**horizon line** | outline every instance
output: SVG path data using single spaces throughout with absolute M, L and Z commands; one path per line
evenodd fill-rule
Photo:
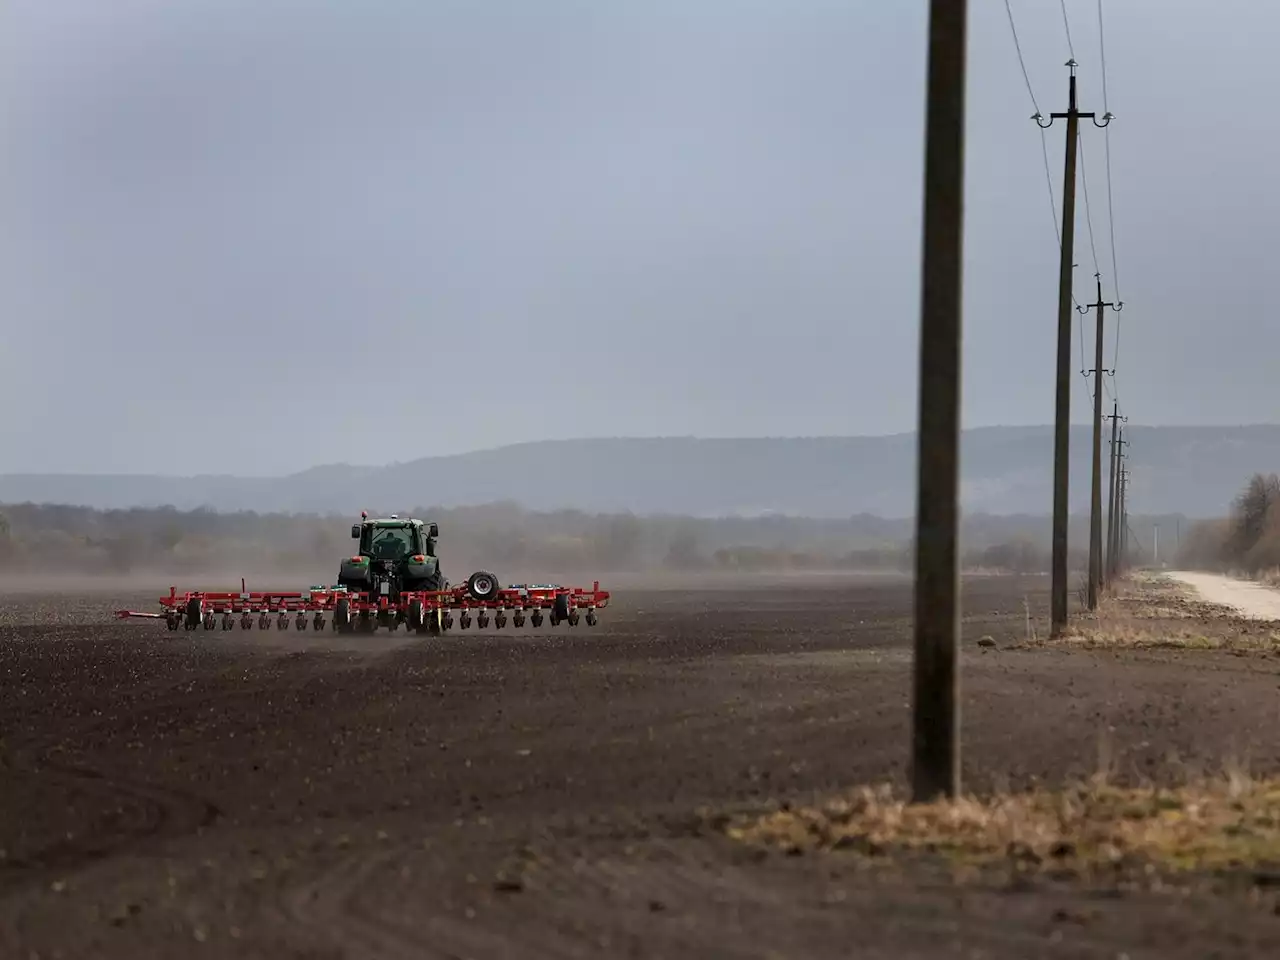
M 538 445 L 579 443 L 691 441 L 716 443 L 738 441 L 773 442 L 839 440 L 890 440 L 914 437 L 918 431 L 913 429 L 879 434 L 754 434 L 720 435 L 676 434 L 631 435 L 589 435 L 574 437 L 516 441 L 450 453 L 429 455 L 405 461 L 391 461 L 378 464 L 329 461 L 318 463 L 290 473 L 268 474 L 205 473 L 147 473 L 46 471 L 0 471 L 0 478 L 109 478 L 126 479 L 149 478 L 173 480 L 219 479 L 266 482 L 293 478 L 318 470 L 337 469 L 380 471 L 423 461 L 450 459 Z M 1280 422 L 1250 422 L 1209 424 L 1129 424 L 1128 430 L 1217 430 L 1280 429 Z M 1053 430 L 1052 423 L 996 424 L 962 427 L 961 434 L 1003 430 Z M 1091 427 L 1091 422 L 1070 422 L 1071 429 Z

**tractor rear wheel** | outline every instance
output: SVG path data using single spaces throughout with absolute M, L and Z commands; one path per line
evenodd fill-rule
M 406 579 L 401 586 L 401 591 L 406 593 L 425 592 L 439 592 L 448 589 L 448 583 L 438 570 L 424 578 L 418 579 Z

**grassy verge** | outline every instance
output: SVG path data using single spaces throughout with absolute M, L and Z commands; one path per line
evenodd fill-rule
M 1112 592 L 1101 599 L 1096 613 L 1080 613 L 1060 637 L 1052 641 L 1037 641 L 1030 645 L 1065 645 L 1096 649 L 1127 648 L 1226 650 L 1243 654 L 1280 654 L 1280 632 L 1268 623 L 1241 618 L 1229 608 L 1203 601 L 1186 585 L 1155 573 L 1141 573 L 1116 583 Z
M 905 854 L 930 854 L 956 867 L 1012 866 L 1019 871 L 1056 875 L 1059 879 L 1118 875 L 1151 882 L 1186 874 L 1241 872 L 1256 885 L 1280 885 L 1280 779 L 1256 780 L 1236 774 L 1173 787 L 1123 788 L 1096 781 L 1059 791 L 1039 789 L 1024 793 L 913 805 L 895 798 L 890 787 L 866 788 L 812 807 L 783 809 L 761 816 L 733 818 L 723 828 L 731 838 L 750 845 L 794 854 L 835 850 L 856 857 L 884 861 Z

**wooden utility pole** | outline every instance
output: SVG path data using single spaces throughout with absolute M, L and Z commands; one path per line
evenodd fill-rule
M 923 218 L 923 242 L 919 401 L 912 768 L 913 800 L 926 803 L 942 795 L 952 799 L 959 793 L 959 710 L 958 685 L 959 579 L 958 557 L 965 118 L 967 34 L 967 0 L 930 0 Z
M 1051 607 L 1051 634 L 1056 636 L 1066 627 L 1068 616 L 1069 448 L 1072 304 L 1072 278 L 1074 243 L 1076 173 L 1079 118 L 1090 117 L 1097 126 L 1104 127 L 1110 123 L 1110 113 L 1104 115 L 1104 123 L 1098 124 L 1094 113 L 1081 113 L 1077 107 L 1076 61 L 1072 59 L 1065 64 L 1070 69 L 1068 111 L 1061 113 L 1051 113 L 1048 124 L 1038 112 L 1032 117 L 1042 129 L 1051 126 L 1054 119 L 1063 118 L 1067 120 L 1065 150 L 1060 262 L 1055 417 Z
M 1119 421 L 1128 420 L 1119 416 L 1117 400 L 1113 404 L 1113 414 L 1108 417 L 1112 422 L 1109 459 L 1109 481 L 1107 517 L 1106 552 L 1104 570 L 1104 582 L 1110 583 L 1114 570 L 1114 543 L 1116 518 L 1117 458 L 1119 449 L 1117 437 Z
M 1118 574 L 1119 569 L 1123 519 L 1121 515 L 1123 511 L 1122 494 L 1124 471 L 1124 463 L 1127 458 L 1124 449 L 1131 444 L 1125 438 L 1125 430 L 1122 426 L 1117 443 L 1116 460 L 1118 474 L 1116 496 L 1116 504 L 1117 520 L 1115 525 L 1113 545 L 1113 560 L 1111 574 L 1113 578 Z
M 1119 571 L 1122 575 L 1127 571 L 1129 547 L 1129 509 L 1127 492 L 1129 483 L 1129 471 L 1126 466 L 1121 472 L 1120 499 L 1120 525 L 1119 536 L 1120 540 L 1119 549 Z
M 1089 574 L 1087 594 L 1087 606 L 1090 611 L 1097 610 L 1099 589 L 1103 578 L 1102 505 L 1102 483 L 1101 454 L 1103 378 L 1108 372 L 1103 367 L 1104 308 L 1109 307 L 1120 309 L 1116 304 L 1103 301 L 1100 274 L 1095 274 L 1097 289 L 1097 301 L 1087 306 L 1096 308 L 1095 362 L 1093 370 L 1094 405 L 1093 417 Z

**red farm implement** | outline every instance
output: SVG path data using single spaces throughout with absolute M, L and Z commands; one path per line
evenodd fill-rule
M 456 617 L 459 628 L 512 625 L 540 627 L 543 623 L 576 625 L 584 618 L 588 627 L 597 624 L 597 611 L 608 605 L 609 595 L 596 581 L 590 589 L 548 584 L 523 584 L 501 587 L 495 575 L 481 571 L 472 574 L 464 585 L 452 586 L 443 577 L 436 552 L 437 524 L 393 516 L 373 521 L 363 512 L 360 523 L 352 525 L 351 536 L 361 542 L 358 553 L 341 561 L 337 584 L 294 592 L 247 591 L 242 580 L 240 592 L 193 591 L 179 594 L 174 587 L 160 602 L 160 613 L 117 610 L 117 618 L 164 619 L 169 629 L 233 629 L 238 622 L 240 628 L 288 629 L 291 621 L 296 630 L 331 628 L 339 632 L 372 632 L 381 627 L 395 631 L 402 625 L 419 633 L 439 633 L 452 628 Z
M 117 611 L 118 619 L 143 618 L 164 620 L 170 630 L 220 629 L 270 629 L 273 623 L 277 629 L 323 630 L 327 627 L 339 632 L 371 632 L 381 627 L 396 630 L 402 623 L 419 633 L 436 633 L 451 629 L 456 622 L 459 629 L 505 627 L 509 621 L 514 627 L 533 626 L 586 623 L 590 627 L 598 623 L 597 611 L 607 606 L 610 594 L 596 583 L 589 589 L 548 585 L 516 585 L 496 590 L 486 599 L 477 599 L 466 584 L 441 591 L 402 592 L 398 597 L 349 592 L 344 587 L 314 587 L 306 591 L 177 592 L 176 587 L 159 601 L 161 612 Z

